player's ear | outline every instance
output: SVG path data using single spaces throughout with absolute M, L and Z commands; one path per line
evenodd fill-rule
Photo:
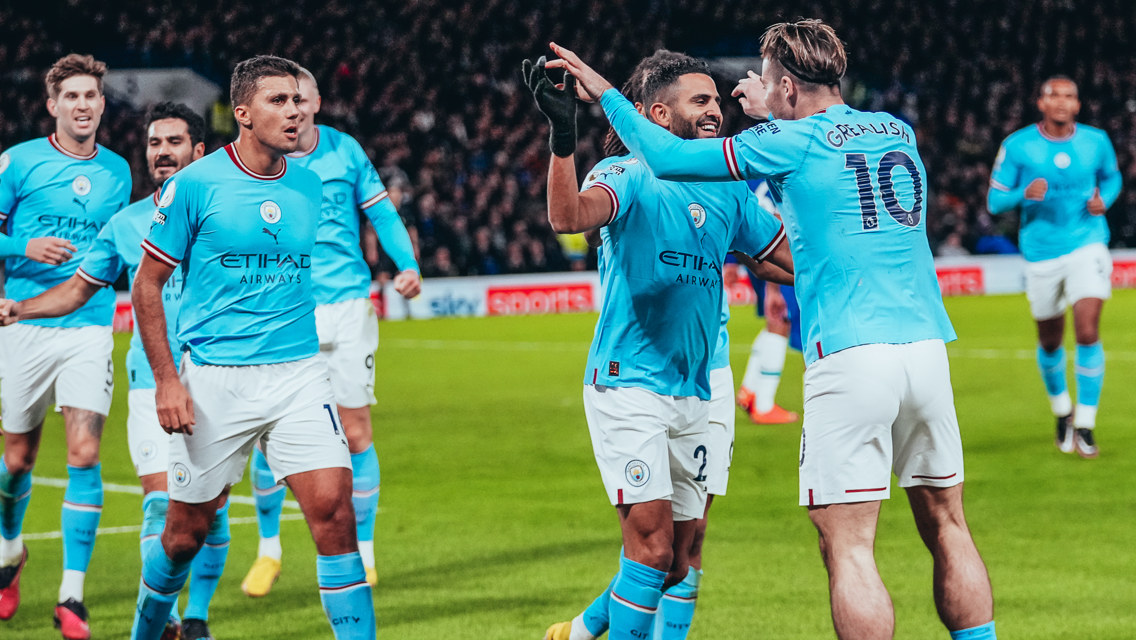
M 251 127 L 251 119 L 249 116 L 249 108 L 245 105 L 238 105 L 233 108 L 234 113 L 234 117 L 238 124 L 245 127 Z
M 49 97 L 46 103 L 47 109 L 50 115 L 54 118 L 58 118 L 57 104 L 55 100 Z
M 315 109 L 313 113 L 319 113 L 322 103 L 322 98 L 321 96 L 317 96 L 315 103 L 316 105 Z
M 195 161 L 203 157 L 205 153 L 205 147 L 204 142 L 199 142 L 194 146 L 191 158 L 192 161 Z

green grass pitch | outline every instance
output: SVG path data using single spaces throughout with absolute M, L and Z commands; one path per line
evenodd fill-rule
M 595 315 L 466 319 L 382 324 L 374 414 L 383 481 L 376 544 L 380 583 L 374 594 L 380 639 L 539 639 L 548 624 L 572 617 L 604 588 L 616 568 L 620 544 L 615 512 L 607 503 L 591 452 L 581 401 L 582 371 Z M 1136 515 L 1136 392 L 1136 292 L 1121 291 L 1105 308 L 1102 333 L 1109 360 L 1098 430 L 1102 455 L 1094 462 L 1059 453 L 1052 443 L 1052 421 L 1033 357 L 1033 330 L 1024 297 L 955 298 L 946 303 L 961 338 L 950 347 L 955 391 L 966 451 L 968 518 L 992 576 L 999 634 L 1006 639 L 1120 639 L 1136 635 L 1136 556 L 1132 531 Z M 825 577 L 805 510 L 797 506 L 798 426 L 752 427 L 740 413 L 729 495 L 714 504 L 705 553 L 705 576 L 692 640 L 832 638 Z M 316 589 L 314 549 L 303 521 L 283 522 L 284 571 L 273 592 L 262 600 L 249 600 L 238 589 L 257 548 L 255 524 L 235 524 L 228 568 L 212 606 L 211 626 L 218 638 L 332 638 Z M 929 556 L 922 547 L 902 493 L 897 490 L 882 511 L 877 560 L 896 605 L 898 639 L 947 638 L 932 607 Z M 128 637 L 140 571 L 137 532 L 100 535 L 88 577 L 87 596 L 95 639 Z M 24 603 L 14 620 L 0 624 L 0 639 L 57 639 L 51 623 L 63 556 L 59 539 L 30 540 L 30 562 L 22 579 Z M 126 381 L 121 371 L 128 338 L 119 335 L 115 354 L 119 375 L 103 447 L 104 481 L 136 486 L 126 446 Z M 26 534 L 58 532 L 62 488 L 37 485 L 26 522 Z M 36 476 L 65 479 L 62 419 L 49 417 Z M 731 325 L 734 379 L 740 379 L 751 341 L 761 325 L 750 309 L 736 308 Z M 140 523 L 140 496 L 108 491 L 101 527 L 128 527 Z M 780 392 L 781 404 L 800 411 L 802 358 L 791 353 Z M 250 518 L 254 508 L 235 503 L 232 517 Z M 233 494 L 249 495 L 247 479 Z

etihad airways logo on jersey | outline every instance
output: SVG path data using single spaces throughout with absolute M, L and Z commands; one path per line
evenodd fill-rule
M 664 250 L 658 254 L 659 261 L 668 266 L 678 268 L 688 272 L 677 274 L 675 282 L 682 284 L 693 285 L 711 288 L 720 288 L 722 284 L 720 267 L 716 262 L 699 255 L 670 250 Z
M 244 273 L 240 279 L 240 284 L 260 284 L 269 285 L 298 284 L 303 282 L 303 275 L 295 270 L 305 270 L 311 268 L 311 256 L 303 254 L 296 255 L 284 254 L 224 254 L 220 259 L 220 265 L 227 269 L 258 270 L 272 269 L 277 272 L 259 273 Z
M 51 229 L 50 235 L 63 239 L 72 241 L 85 240 L 99 233 L 101 226 L 96 222 L 89 219 L 47 214 L 38 216 L 38 222 L 42 225 Z

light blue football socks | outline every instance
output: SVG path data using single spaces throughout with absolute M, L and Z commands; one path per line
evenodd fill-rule
M 216 590 L 226 562 L 231 538 L 229 520 L 229 503 L 219 509 L 202 547 L 191 563 L 191 573 L 188 600 L 183 616 L 187 619 L 207 620 L 210 603 Z
M 143 502 L 143 520 L 140 535 L 140 547 L 141 555 L 144 561 L 152 546 L 160 543 L 160 539 L 165 523 L 169 506 L 169 496 L 167 491 L 153 491 L 145 496 Z
M 984 625 L 957 631 L 950 632 L 951 640 L 996 640 L 995 627 L 994 620 Z
M 257 510 L 257 520 L 260 539 L 257 557 L 268 556 L 277 560 L 281 560 L 280 529 L 280 520 L 286 495 L 286 486 L 277 483 L 264 455 L 259 448 L 254 448 L 252 456 L 252 482 Z
M 191 567 L 192 562 L 176 563 L 168 557 L 161 544 L 151 544 L 144 558 L 134 621 L 131 636 L 131 640 L 156 640 L 160 637 L 175 606 L 178 596 L 186 581 Z
M 1105 355 L 1101 342 L 1090 345 L 1080 345 L 1076 346 L 1075 365 L 1075 374 L 1077 382 L 1077 390 L 1078 402 L 1074 417 L 1074 426 L 1078 428 L 1094 428 L 1096 415 L 1102 390 L 1105 367 Z
M 1072 406 L 1067 387 L 1066 374 L 1066 356 L 1064 347 L 1059 347 L 1051 352 L 1046 350 L 1039 345 L 1037 349 L 1037 358 L 1038 364 L 1054 415 L 1061 417 L 1069 415 L 1072 411 Z
M 610 598 L 609 617 L 610 623 L 609 640 L 644 640 L 651 631 L 662 594 L 666 573 L 625 558 L 621 558 L 621 572 L 611 590 Z
M 32 489 L 32 476 L 30 471 L 23 474 L 14 474 L 10 473 L 0 454 L 0 567 L 19 563 L 23 556 L 22 525 L 29 502 Z
M 362 452 L 351 455 L 353 482 L 353 491 L 352 500 L 356 516 L 358 541 L 361 555 L 365 568 L 374 568 L 375 564 L 373 543 L 380 488 L 380 466 L 373 444 Z
M 336 640 L 373 640 L 376 636 L 376 626 L 371 587 L 365 580 L 365 570 L 359 554 L 355 552 L 336 556 L 317 556 L 317 574 L 320 590 L 320 598 L 332 628 Z
M 655 619 L 654 633 L 652 637 L 655 640 L 686 640 L 693 620 L 702 574 L 701 570 L 691 567 L 683 581 L 664 592 Z
M 68 465 L 69 482 L 65 491 L 61 520 L 64 560 L 64 574 L 59 595 L 59 603 L 71 599 L 82 601 L 85 577 L 92 555 L 103 504 L 103 489 L 100 463 L 89 467 L 76 467 Z

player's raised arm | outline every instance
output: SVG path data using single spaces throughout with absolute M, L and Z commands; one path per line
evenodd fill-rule
M 526 59 L 521 66 L 526 85 L 533 93 L 539 110 L 548 118 L 550 125 L 550 145 L 552 153 L 548 178 L 548 213 L 550 225 L 556 233 L 577 233 L 596 229 L 610 222 L 616 212 L 613 197 L 603 187 L 592 187 L 579 192 L 574 155 L 577 140 L 576 119 L 575 78 L 567 73 L 563 84 L 555 84 L 545 72 L 546 60 L 543 56 L 534 63 Z

